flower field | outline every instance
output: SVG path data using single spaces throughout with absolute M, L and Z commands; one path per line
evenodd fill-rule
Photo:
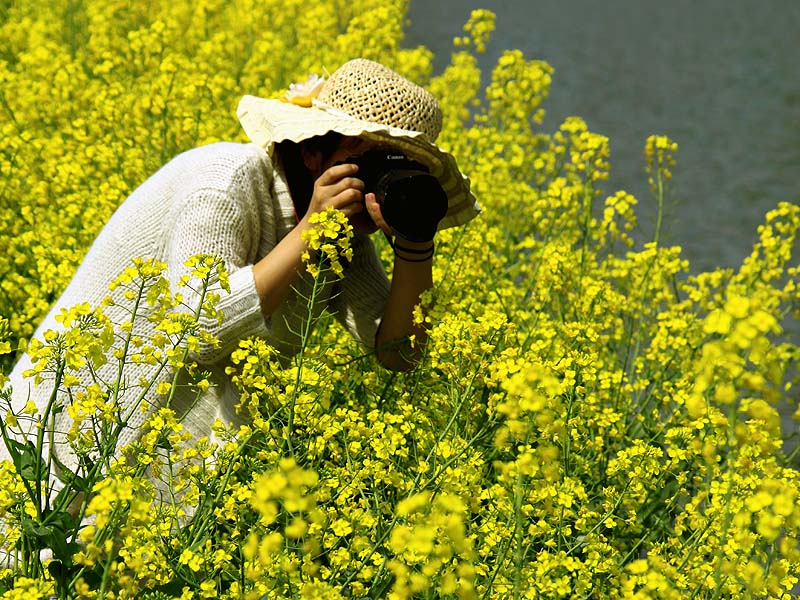
M 645 140 L 643 162 L 653 195 L 645 199 L 601 189 L 611 167 L 608 140 L 572 116 L 551 133 L 541 128 L 553 71 L 547 63 L 508 49 L 490 73 L 480 73 L 476 62 L 495 26 L 489 11 L 474 11 L 443 73 L 433 75 L 430 51 L 402 46 L 407 0 L 195 0 L 49 0 L 0 1 L 0 384 L 25 346 L 34 358 L 33 378 L 55 378 L 57 390 L 46 413 L 11 410 L 7 388 L 0 396 L 1 431 L 16 459 L 0 464 L 0 599 L 143 598 L 265 598 L 790 599 L 800 580 L 800 460 L 785 451 L 780 408 L 797 416 L 799 350 L 784 328 L 800 316 L 800 270 L 791 254 L 800 223 L 800 206 L 782 202 L 766 215 L 752 252 L 739 268 L 692 274 L 679 248 L 664 245 L 657 219 L 648 243 L 634 242 L 637 202 L 664 207 L 678 156 L 675 142 L 657 134 Z M 128 365 L 145 362 L 175 375 L 156 390 L 168 399 L 175 385 L 209 386 L 202 364 L 193 363 L 204 319 L 216 318 L 214 282 L 226 283 L 225 264 L 202 254 L 189 263 L 183 285 L 199 293 L 200 303 L 187 309 L 151 257 L 135 257 L 113 286 L 105 307 L 78 306 L 61 316 L 65 330 L 29 343 L 33 331 L 69 281 L 99 230 L 129 193 L 178 152 L 219 140 L 246 141 L 234 115 L 243 94 L 277 98 L 290 84 L 359 56 L 378 60 L 432 91 L 446 115 L 439 144 L 456 156 L 484 210 L 469 226 L 437 234 L 433 289 L 418 314 L 430 331 L 420 367 L 406 373 L 388 373 L 327 314 L 306 331 L 302 353 L 287 365 L 261 339 L 245 339 L 231 357 L 231 373 L 251 424 L 234 430 L 218 424 L 219 444 L 190 437 L 169 408 L 153 412 L 140 439 L 119 454 L 115 444 L 125 420 L 115 399 Z M 60 469 L 63 491 L 48 486 L 58 460 L 43 451 L 53 414 L 65 411 L 74 422 L 68 438 L 81 461 L 76 471 Z M 334 257 L 348 252 L 347 224 L 329 214 L 309 242 Z M 130 326 L 145 302 L 161 320 L 154 339 L 138 339 Z M 117 381 L 85 386 L 77 372 L 108 362 L 120 366 Z M 130 322 L 112 322 L 103 310 L 112 303 L 129 307 Z M 30 445 L 8 439 L 16 431 L 30 431 Z M 376 238 L 388 269 L 392 249 Z

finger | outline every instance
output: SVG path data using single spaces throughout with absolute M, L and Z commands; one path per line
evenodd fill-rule
M 345 177 L 336 182 L 324 186 L 324 192 L 330 196 L 334 196 L 348 189 L 355 189 L 363 194 L 365 187 L 363 181 L 357 178 L 349 177 Z
M 363 202 L 363 195 L 364 185 L 362 181 L 358 179 L 348 177 L 330 185 L 320 185 L 319 180 L 315 187 L 312 198 L 312 205 L 322 208 L 328 206 L 333 206 L 337 208 L 349 202 Z
M 358 166 L 351 163 L 342 163 L 344 164 L 335 165 L 323 172 L 317 180 L 320 185 L 329 185 L 343 178 L 355 174 L 358 170 Z
M 339 209 L 345 216 L 349 218 L 361 213 L 365 211 L 365 205 L 360 202 L 358 203 L 354 203 L 348 204 Z
M 363 192 L 359 189 L 352 187 L 347 187 L 336 193 L 334 186 L 329 186 L 316 189 L 312 197 L 309 209 L 313 212 L 318 212 L 330 207 L 340 209 L 345 206 L 352 203 L 363 203 Z
M 348 188 L 333 196 L 330 200 L 330 205 L 337 209 L 341 209 L 351 204 L 359 204 L 363 206 L 364 202 L 364 195 L 360 190 L 352 188 Z
M 370 217 L 377 227 L 389 235 L 393 235 L 392 231 L 382 214 L 381 208 L 374 193 L 369 193 L 365 195 L 365 207 Z
M 379 204 L 374 193 L 367 193 L 364 197 L 365 201 L 365 205 L 369 215 L 376 223 L 376 224 L 380 225 L 379 221 L 383 221 L 382 213 L 381 213 Z

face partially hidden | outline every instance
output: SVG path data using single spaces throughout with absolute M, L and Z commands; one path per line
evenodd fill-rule
M 343 137 L 337 149 L 325 160 L 319 155 L 312 157 L 305 158 L 306 164 L 315 180 L 328 169 L 353 157 L 379 146 L 379 144 L 356 137 Z M 352 216 L 349 220 L 356 233 L 369 234 L 374 233 L 378 228 L 366 210 Z

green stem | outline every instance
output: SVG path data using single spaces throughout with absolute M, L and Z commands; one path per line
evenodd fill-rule
M 730 465 L 731 463 L 729 458 L 728 462 L 728 484 L 724 502 L 725 510 L 723 518 L 722 529 L 719 538 L 714 570 L 715 588 L 712 598 L 719 598 L 722 585 L 727 577 L 723 578 L 722 573 L 722 565 L 724 553 L 724 547 L 727 540 L 727 534 L 733 517 L 731 509 L 731 499 L 733 495 L 733 473 Z M 728 419 L 729 423 L 728 428 L 728 437 L 729 441 L 733 437 L 736 420 L 736 408 L 733 404 L 729 411 Z M 727 451 L 731 450 L 730 441 L 727 445 Z
M 199 300 L 192 316 L 195 323 L 199 321 L 202 310 L 202 307 L 206 297 L 210 283 L 208 277 L 203 280 L 202 290 L 200 294 Z M 168 397 L 165 404 L 167 408 L 171 407 L 178 383 L 178 381 L 182 368 L 180 368 L 175 370 L 172 379 Z M 181 357 L 180 364 L 184 365 L 189 353 L 188 347 L 184 347 Z M 183 338 L 181 338 L 180 343 Z
M 654 245 L 658 246 L 659 243 L 663 217 L 664 195 L 664 185 L 661 167 L 656 170 L 656 199 L 658 208 L 653 241 Z
M 46 408 L 42 418 L 42 422 L 43 426 L 38 428 L 36 448 L 35 452 L 36 456 L 36 466 L 35 470 L 36 484 L 36 495 L 31 498 L 35 501 L 37 512 L 37 518 L 41 521 L 45 507 L 43 503 L 41 486 L 42 480 L 41 474 L 43 457 L 42 452 L 46 428 L 44 425 L 48 420 L 52 411 L 56 400 L 57 394 L 63 375 L 65 365 L 61 360 L 58 365 L 52 391 Z M 49 471 L 47 477 L 49 487 Z M 56 451 L 51 447 L 50 452 Z
M 133 328 L 146 282 L 143 278 L 139 285 L 138 293 L 136 295 L 133 308 L 131 312 L 130 329 L 127 333 L 123 347 L 122 354 L 119 359 L 117 374 L 113 387 L 113 397 L 112 401 L 115 406 L 118 401 L 125 363 L 133 335 Z
M 99 589 L 98 596 L 100 598 L 106 598 L 106 590 L 109 583 L 109 575 L 110 567 L 112 562 L 113 552 L 109 552 L 104 564 L 100 590 Z
M 584 187 L 583 208 L 584 215 L 583 230 L 583 235 L 581 251 L 580 268 L 580 274 L 578 286 L 578 295 L 582 295 L 583 280 L 588 252 L 589 251 L 590 231 L 592 212 L 592 205 L 593 189 L 589 183 Z
M 522 474 L 518 469 L 514 498 L 514 532 L 513 536 L 515 541 L 514 570 L 514 587 L 513 596 L 514 600 L 520 600 L 522 591 L 522 583 L 523 543 L 524 534 L 522 520 L 522 504 L 523 496 L 522 491 L 523 483 Z
M 226 491 L 228 482 L 234 471 L 236 461 L 255 434 L 251 433 L 237 445 L 237 448 L 229 463 L 224 475 L 220 486 L 211 504 L 212 507 L 217 505 Z M 190 538 L 189 548 L 193 549 L 200 544 L 205 533 L 209 528 L 210 519 L 207 518 L 200 521 L 200 525 L 191 533 Z M 198 510 L 198 514 L 204 506 L 202 503 Z M 213 517 L 213 513 L 209 516 Z
M 301 346 L 297 358 L 297 368 L 293 391 L 287 405 L 288 410 L 286 432 L 285 440 L 288 448 L 289 455 L 294 457 L 294 448 L 292 442 L 295 414 L 295 405 L 302 380 L 302 373 L 305 353 L 310 337 L 314 319 L 314 309 L 320 286 L 325 284 L 324 280 L 320 284 L 320 275 L 316 275 L 314 279 L 310 295 L 307 299 L 307 304 L 308 318 L 303 325 L 303 329 L 301 333 Z M 324 273 L 324 255 L 320 253 L 318 268 L 320 274 Z

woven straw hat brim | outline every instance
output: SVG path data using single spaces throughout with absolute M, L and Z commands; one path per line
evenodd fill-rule
M 370 141 L 388 144 L 400 150 L 410 158 L 427 166 L 431 174 L 437 178 L 448 198 L 448 211 L 439 224 L 440 230 L 465 224 L 480 213 L 480 208 L 470 189 L 469 181 L 460 171 L 453 156 L 427 140 L 421 133 L 354 118 L 340 112 L 325 109 L 318 106 L 304 107 L 281 101 L 245 95 L 238 105 L 237 116 L 245 132 L 251 141 L 263 148 L 271 155 L 276 143 L 289 140 L 298 143 L 309 138 L 334 131 L 346 136 L 360 137 Z

